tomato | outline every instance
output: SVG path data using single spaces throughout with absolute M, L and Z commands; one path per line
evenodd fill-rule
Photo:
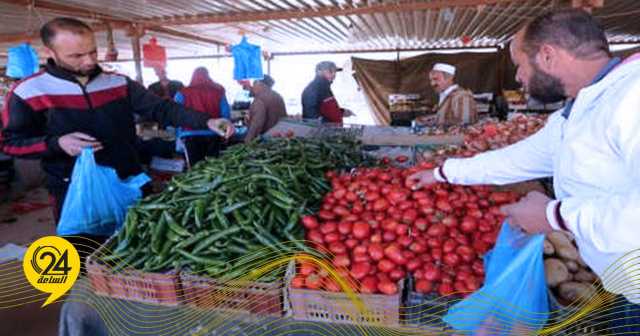
M 305 286 L 305 278 L 301 276 L 296 276 L 292 279 L 291 286 L 294 288 L 304 288 Z
M 373 204 L 373 210 L 376 211 L 386 211 L 389 207 L 389 203 L 386 199 L 382 198 L 378 199 L 376 199 Z
M 330 251 L 335 254 L 342 254 L 346 253 L 347 249 L 347 247 L 342 243 L 338 241 L 330 244 L 328 246 L 329 251 Z
M 344 206 L 340 205 L 337 206 L 333 208 L 333 213 L 337 215 L 337 216 L 344 217 L 350 214 L 349 210 Z
M 474 240 L 472 244 L 473 249 L 480 254 L 484 254 L 486 252 L 490 249 L 490 245 L 479 239 L 478 240 Z
M 383 281 L 379 282 L 377 287 L 380 292 L 387 295 L 393 295 L 397 293 L 398 292 L 398 288 L 396 284 L 392 282 L 388 281 Z
M 424 205 L 420 207 L 419 210 L 422 214 L 427 215 L 427 216 L 432 214 L 435 213 L 435 209 L 431 205 L 425 206 Z
M 385 231 L 383 234 L 383 240 L 384 242 L 388 242 L 395 241 L 397 237 L 395 233 L 389 231 Z
M 337 230 L 337 226 L 336 222 L 328 221 L 320 225 L 320 232 L 324 234 L 326 234 L 334 232 Z
M 369 202 L 373 202 L 380 198 L 380 196 L 377 192 L 373 191 L 367 191 L 364 196 L 365 200 Z M 374 203 L 370 203 L 368 204 L 372 204 Z
M 393 270 L 389 273 L 389 278 L 395 282 L 396 282 L 404 278 L 406 274 L 403 270 L 397 268 Z
M 467 245 L 469 244 L 469 240 L 468 240 L 467 236 L 463 235 L 459 235 L 454 238 L 457 243 L 461 245 Z
M 341 292 L 342 290 L 339 284 L 334 280 L 330 278 L 326 278 L 325 280 L 324 278 L 324 284 L 323 288 L 327 291 L 332 292 Z
M 415 205 L 413 202 L 409 201 L 403 201 L 397 205 L 397 208 L 402 211 L 404 211 L 408 209 L 410 209 L 415 212 L 416 218 L 418 214 L 417 210 L 413 209 Z M 403 217 L 404 219 L 404 215 L 403 213 Z M 410 214 L 409 216 L 411 216 Z M 415 221 L 415 218 L 414 219 Z
M 402 253 L 402 251 L 399 246 L 395 244 L 390 245 L 384 249 L 385 256 L 395 263 L 396 264 L 401 265 L 405 265 L 407 262 L 407 260 Z
M 481 223 L 478 227 L 478 231 L 481 232 L 488 232 L 492 231 L 492 227 L 488 224 L 486 223 Z
M 433 248 L 437 248 L 441 247 L 442 243 L 442 242 L 441 238 L 429 238 L 427 241 L 428 246 L 433 249 Z
M 427 229 L 428 223 L 426 219 L 422 218 L 418 218 L 414 223 L 414 226 L 420 231 L 424 231 Z
M 449 239 L 445 241 L 442 247 L 444 253 L 449 253 L 454 251 L 458 245 L 456 241 L 452 239 Z
M 352 254 L 358 254 L 362 255 L 363 254 L 367 254 L 368 250 L 368 246 L 363 244 L 355 247 L 352 252 L 354 253 Z
M 449 215 L 442 219 L 441 223 L 445 226 L 450 228 L 455 227 L 457 227 L 458 223 L 458 221 L 455 216 L 453 216 Z
M 303 276 L 307 276 L 310 274 L 314 273 L 316 270 L 316 268 L 314 264 L 310 262 L 306 261 L 302 261 L 299 266 L 299 270 L 298 272 Z
M 441 273 L 440 269 L 436 266 L 432 264 L 427 264 L 423 269 L 424 279 L 431 281 L 439 281 L 441 278 Z
M 391 161 L 391 159 L 389 157 L 385 156 L 379 161 L 384 165 L 388 165 Z
M 352 231 L 353 236 L 357 239 L 364 239 L 369 237 L 370 231 L 370 227 L 368 223 L 364 222 L 357 222 L 353 224 Z
M 361 214 L 365 211 L 364 205 L 359 201 L 358 201 L 353 202 L 353 203 L 351 211 L 356 215 Z
M 469 209 L 471 210 L 467 211 L 467 215 L 473 218 L 479 219 L 483 218 L 483 213 L 481 210 L 477 209 Z
M 398 204 L 403 202 L 408 198 L 408 194 L 398 189 L 395 189 L 391 190 L 387 196 L 387 197 L 392 204 Z
M 395 230 L 396 235 L 401 236 L 405 236 L 407 235 L 409 230 L 409 226 L 405 224 L 398 224 Z
M 454 288 L 455 292 L 462 293 L 467 292 L 467 288 L 464 282 L 459 281 L 455 281 L 457 282 L 454 282 Z
M 492 192 L 489 197 L 489 200 L 495 204 L 499 204 L 500 205 L 505 203 L 509 203 L 515 200 L 516 196 L 515 198 L 510 192 Z
M 314 273 L 309 275 L 308 275 L 305 280 L 305 287 L 309 289 L 320 289 L 320 288 L 322 284 L 322 280 L 320 276 Z
M 414 279 L 424 279 L 424 273 L 422 269 L 418 269 L 413 272 Z
M 320 245 L 324 243 L 324 236 L 320 231 L 316 230 L 312 230 L 307 232 L 307 239 L 317 244 L 321 244 Z
M 326 172 L 325 173 L 325 178 L 330 180 L 331 179 L 335 178 L 337 176 L 337 172 L 335 171 L 328 171 Z
M 336 267 L 348 267 L 351 263 L 350 259 L 349 258 L 346 254 L 341 254 L 339 255 L 335 255 L 332 262 Z
M 337 200 L 340 200 L 344 198 L 347 193 L 347 189 L 343 188 L 337 188 L 339 189 L 334 189 L 333 193 L 333 197 Z
M 368 250 L 369 255 L 373 260 L 378 261 L 384 258 L 384 251 L 383 246 L 377 243 L 373 243 L 369 245 Z
M 471 262 L 476 258 L 476 254 L 471 247 L 465 245 L 461 245 L 456 248 L 456 253 L 466 262 Z
M 413 243 L 413 239 L 410 237 L 405 235 L 403 236 L 399 236 L 397 239 L 397 243 L 401 245 L 401 246 L 405 248 L 409 246 Z
M 454 291 L 454 289 L 451 283 L 441 283 L 438 287 L 438 293 L 442 296 L 447 296 L 453 293 Z
M 368 294 L 372 294 L 377 292 L 378 290 L 378 279 L 374 276 L 366 276 L 360 283 L 360 291 L 363 293 Z
M 325 242 L 329 244 L 335 242 L 340 241 L 341 238 L 339 233 L 335 232 L 331 232 L 333 233 L 326 234 L 324 237 Z
M 377 265 L 378 269 L 382 272 L 387 273 L 393 270 L 396 266 L 393 262 L 387 259 L 383 259 L 379 261 Z
M 410 224 L 414 223 L 418 217 L 418 213 L 417 210 L 413 209 L 400 209 L 405 211 L 402 213 L 401 221 L 405 223 Z
M 469 233 L 474 232 L 477 228 L 476 220 L 470 217 L 465 217 L 460 224 L 460 230 L 463 232 Z
M 426 252 L 426 248 L 427 249 L 425 245 L 419 242 L 413 242 L 408 247 L 410 251 L 417 253 L 422 253 Z
M 348 239 L 343 243 L 348 247 L 346 248 L 352 249 L 359 244 L 358 240 L 354 239 Z
M 388 173 L 382 173 L 378 175 L 378 179 L 384 182 L 386 182 L 391 181 L 393 177 Z M 386 193 L 381 191 L 382 194 L 386 194 L 390 191 L 389 190 L 388 188 Z M 386 184 L 385 186 L 387 186 Z
M 408 161 L 409 158 L 405 155 L 400 155 L 396 157 L 395 160 L 400 163 L 404 163 L 404 162 Z
M 347 235 L 351 232 L 353 224 L 350 222 L 340 222 L 337 228 L 339 233 L 340 233 L 343 235 Z
M 418 259 L 412 259 L 408 261 L 406 265 L 406 269 L 410 272 L 412 272 L 418 269 L 422 266 L 422 261 Z
M 482 241 L 491 246 L 492 246 L 495 244 L 496 240 L 496 232 L 490 232 L 483 234 L 481 240 L 482 238 Z
M 371 235 L 370 240 L 371 243 L 380 243 L 383 241 L 382 234 L 378 229 L 374 234 Z
M 353 255 L 353 262 L 357 263 L 368 262 L 370 261 L 370 258 L 368 254 L 357 254 Z
M 480 284 L 476 277 L 470 276 L 464 282 L 467 289 L 468 290 L 472 292 L 474 292 L 480 288 Z
M 477 275 L 484 275 L 484 268 L 482 259 L 476 259 L 472 264 L 472 268 L 474 273 Z
M 367 262 L 360 262 L 356 263 L 351 267 L 350 272 L 353 277 L 358 280 L 362 279 L 370 273 L 371 265 Z
M 315 216 L 311 215 L 305 215 L 307 216 L 303 216 L 301 220 L 304 227 L 309 230 L 318 228 L 319 224 L 317 219 Z
M 429 227 L 427 231 L 427 235 L 434 237 L 440 237 L 445 233 L 446 229 L 446 228 L 444 225 L 440 224 L 435 224 L 430 227 Z
M 431 249 L 431 255 L 433 259 L 437 261 L 441 261 L 443 257 L 443 254 L 442 249 L 438 248 L 435 248 Z
M 446 253 L 443 258 L 444 263 L 447 265 L 451 266 L 455 266 L 459 264 L 461 260 L 461 257 L 458 255 L 454 253 Z
M 334 213 L 326 210 L 322 210 L 318 212 L 318 215 L 321 219 L 326 221 L 335 219 L 336 217 Z
M 381 223 L 381 228 L 386 231 L 393 232 L 396 230 L 399 224 L 396 220 L 390 218 L 388 219 L 384 219 Z
M 433 291 L 433 284 L 431 281 L 425 280 L 417 280 L 415 284 L 415 288 L 416 292 L 423 294 L 427 294 Z
M 446 213 L 452 211 L 453 209 L 451 205 L 448 200 L 444 199 L 438 199 L 436 202 L 436 208 Z

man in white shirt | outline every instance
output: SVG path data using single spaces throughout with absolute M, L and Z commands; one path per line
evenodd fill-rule
M 599 276 L 607 291 L 619 294 L 617 307 L 608 333 L 640 332 L 640 269 L 638 261 L 640 256 L 640 90 L 640 54 L 634 55 L 624 61 L 611 57 L 605 33 L 590 15 L 578 9 L 567 9 L 544 14 L 533 20 L 517 33 L 511 45 L 511 57 L 517 67 L 517 79 L 532 96 L 544 102 L 558 101 L 565 98 L 571 99 L 567 106 L 552 115 L 543 129 L 523 141 L 502 149 L 484 153 L 468 159 L 450 159 L 437 169 L 420 172 L 409 177 L 406 183 L 416 188 L 444 181 L 457 184 L 506 184 L 544 177 L 553 176 L 556 200 L 537 192 L 529 193 L 519 202 L 502 208 L 510 223 L 530 233 L 545 233 L 555 230 L 569 231 L 574 235 L 582 258 Z

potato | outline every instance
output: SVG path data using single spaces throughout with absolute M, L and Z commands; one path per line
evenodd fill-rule
M 544 255 L 549 256 L 553 255 L 555 253 L 555 249 L 552 243 L 545 239 L 544 242 L 544 247 L 543 252 L 544 250 Z
M 570 272 L 573 273 L 574 273 L 578 272 L 580 268 L 577 262 L 573 260 L 567 260 L 566 259 L 565 264 Z
M 571 241 L 567 238 L 567 236 L 560 231 L 554 231 L 546 235 L 546 237 L 553 245 L 556 250 L 556 251 L 561 248 L 567 246 L 572 246 L 572 245 Z
M 571 302 L 582 299 L 588 299 L 595 295 L 596 291 L 594 287 L 589 284 L 582 283 L 578 282 L 566 282 L 559 285 L 559 293 L 560 297 Z
M 544 261 L 545 272 L 545 276 L 548 286 L 554 288 L 560 284 L 569 280 L 570 280 L 571 276 L 565 263 L 558 259 L 554 258 L 549 258 Z
M 558 248 L 556 248 L 557 255 L 562 258 L 566 260 L 577 261 L 579 257 L 579 255 L 578 251 L 574 246 L 570 245 L 569 246 L 565 246 Z
M 574 280 L 579 282 L 588 283 L 592 283 L 596 281 L 597 280 L 597 276 L 592 272 L 581 268 L 574 276 Z

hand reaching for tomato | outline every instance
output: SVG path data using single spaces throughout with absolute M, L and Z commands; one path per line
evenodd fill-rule
M 413 174 L 407 177 L 405 181 L 405 186 L 413 190 L 417 190 L 423 187 L 428 186 L 434 184 L 438 182 L 435 178 L 434 169 L 430 169 L 428 170 L 424 170 Z
M 549 223 L 546 216 L 546 209 L 549 202 L 552 201 L 549 197 L 537 191 L 532 191 L 522 198 L 519 202 L 502 206 L 501 210 L 508 218 L 509 223 L 513 226 L 522 228 L 526 232 L 531 234 L 551 232 L 553 229 Z

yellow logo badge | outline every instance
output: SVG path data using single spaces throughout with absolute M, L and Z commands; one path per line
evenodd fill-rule
M 79 274 L 80 268 L 80 260 L 78 252 L 72 244 L 63 238 L 55 236 L 46 236 L 37 240 L 30 245 L 25 254 L 23 261 L 23 270 L 29 282 L 38 290 L 51 294 L 47 299 L 42 306 L 43 307 L 53 302 L 67 292 L 74 284 Z

